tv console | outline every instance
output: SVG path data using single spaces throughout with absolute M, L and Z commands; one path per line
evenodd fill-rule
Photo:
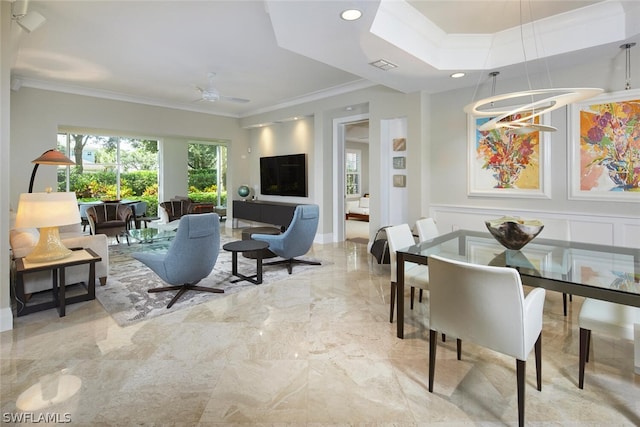
M 251 201 L 233 200 L 233 219 L 241 219 L 280 226 L 282 228 L 286 228 L 290 223 L 293 217 L 295 209 L 299 204 L 293 203 L 276 202 L 257 200 Z

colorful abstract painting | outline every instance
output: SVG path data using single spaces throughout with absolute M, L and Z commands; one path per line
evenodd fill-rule
M 635 90 L 608 94 L 584 104 L 576 105 L 572 115 L 575 122 L 573 149 L 571 156 L 572 188 L 572 197 L 598 199 L 605 198 L 626 201 L 640 201 L 640 91 Z
M 469 194 L 503 195 L 529 197 L 546 197 L 544 186 L 545 177 L 543 173 L 545 149 L 542 133 L 537 131 L 523 134 L 511 132 L 504 128 L 500 128 L 488 131 L 481 131 L 476 128 L 492 118 L 486 118 L 473 118 L 470 125 L 469 176 Z M 535 123 L 539 123 L 538 117 Z

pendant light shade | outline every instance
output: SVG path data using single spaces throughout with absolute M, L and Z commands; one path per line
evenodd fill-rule
M 581 87 L 575 88 L 564 88 L 532 89 L 527 66 L 527 58 L 524 41 L 522 7 L 523 0 L 520 0 L 520 30 L 525 69 L 528 86 L 528 90 L 514 92 L 497 95 L 493 93 L 491 97 L 472 102 L 463 108 L 466 113 L 479 117 L 491 117 L 491 119 L 478 127 L 479 131 L 486 131 L 503 128 L 512 133 L 523 134 L 538 131 L 546 132 L 558 130 L 554 127 L 540 124 L 535 121 L 537 117 L 570 104 L 590 98 L 600 94 L 605 90 L 598 88 Z M 494 72 L 489 75 L 493 78 L 493 88 L 491 92 L 495 91 L 495 77 L 500 73 Z M 530 25 L 533 29 L 533 20 Z M 535 40 L 535 30 L 533 35 Z

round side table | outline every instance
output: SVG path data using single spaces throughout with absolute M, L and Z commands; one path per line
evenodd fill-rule
M 274 227 L 254 227 L 250 228 L 242 229 L 242 240 L 251 240 L 251 234 L 260 234 L 277 235 L 281 234 L 279 229 Z M 277 255 L 272 252 L 268 249 L 263 249 L 261 258 L 264 259 L 277 257 Z M 257 256 L 256 252 L 244 252 L 243 257 L 251 259 L 255 259 Z

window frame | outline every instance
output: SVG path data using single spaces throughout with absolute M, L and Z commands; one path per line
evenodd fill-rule
M 345 151 L 345 194 L 347 198 L 351 197 L 353 198 L 357 198 L 362 196 L 362 150 L 358 149 L 351 148 L 347 148 Z M 351 154 L 356 156 L 355 163 L 356 161 L 356 167 L 355 171 L 349 171 L 349 165 L 350 161 L 346 158 Z M 355 181 L 356 192 L 352 193 L 349 192 L 349 176 L 352 175 L 356 177 Z

